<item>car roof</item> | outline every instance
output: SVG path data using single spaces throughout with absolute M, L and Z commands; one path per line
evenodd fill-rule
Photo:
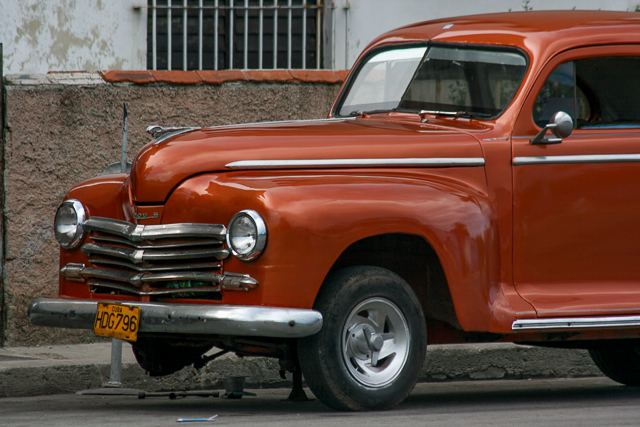
M 389 43 L 434 41 L 475 44 L 489 44 L 516 47 L 521 48 L 535 58 L 543 57 L 553 53 L 576 47 L 608 44 L 631 43 L 640 43 L 640 13 L 632 12 L 592 11 L 526 11 L 453 17 L 418 23 L 400 28 L 386 33 L 374 40 L 366 51 Z

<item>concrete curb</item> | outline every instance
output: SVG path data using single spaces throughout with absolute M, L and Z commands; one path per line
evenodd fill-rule
M 501 379 L 558 378 L 601 376 L 585 350 L 564 350 L 502 344 L 470 345 L 430 346 L 420 378 L 420 382 Z M 109 380 L 110 364 L 110 343 L 106 343 L 60 346 L 9 348 L 0 348 L 0 397 L 24 397 L 42 395 L 72 393 L 83 390 L 99 388 Z M 241 358 L 231 355 L 226 355 L 214 361 L 199 371 L 189 366 L 172 375 L 160 378 L 149 378 L 136 363 L 130 347 L 125 344 L 123 349 L 122 370 L 122 383 L 124 387 L 149 391 L 160 391 L 222 389 L 222 379 L 235 376 L 247 376 L 247 387 L 258 388 L 291 387 L 290 373 L 285 381 L 280 378 L 278 360 L 263 358 Z

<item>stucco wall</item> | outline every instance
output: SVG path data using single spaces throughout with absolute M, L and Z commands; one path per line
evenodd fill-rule
M 28 323 L 27 310 L 30 301 L 39 296 L 57 294 L 58 246 L 53 234 L 52 223 L 56 208 L 69 188 L 100 173 L 107 165 L 120 159 L 122 136 L 122 107 L 124 102 L 129 102 L 129 160 L 151 137 L 143 131 L 151 124 L 171 126 L 191 125 L 202 126 L 289 119 L 324 118 L 339 87 L 339 83 L 260 83 L 253 81 L 231 82 L 217 85 L 203 84 L 192 85 L 107 83 L 97 75 L 76 75 L 10 76 L 6 79 L 6 101 L 7 109 L 4 183 L 5 199 L 6 251 L 4 284 L 6 320 L 5 342 L 7 346 L 81 342 L 94 339 L 92 333 L 33 327 Z

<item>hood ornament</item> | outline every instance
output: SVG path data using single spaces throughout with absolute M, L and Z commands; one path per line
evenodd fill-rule
M 153 137 L 155 138 L 154 144 L 158 144 L 163 141 L 173 136 L 192 131 L 201 129 L 201 127 L 164 127 L 157 125 L 152 125 L 147 127 L 146 131 Z

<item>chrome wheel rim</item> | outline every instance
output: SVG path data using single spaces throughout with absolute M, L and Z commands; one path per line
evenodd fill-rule
M 371 298 L 362 302 L 354 308 L 348 316 L 343 330 L 342 341 L 342 352 L 345 364 L 352 377 L 361 384 L 368 387 L 382 387 L 394 381 L 402 371 L 406 363 L 410 346 L 410 335 L 408 325 L 405 317 L 394 303 L 384 298 Z

